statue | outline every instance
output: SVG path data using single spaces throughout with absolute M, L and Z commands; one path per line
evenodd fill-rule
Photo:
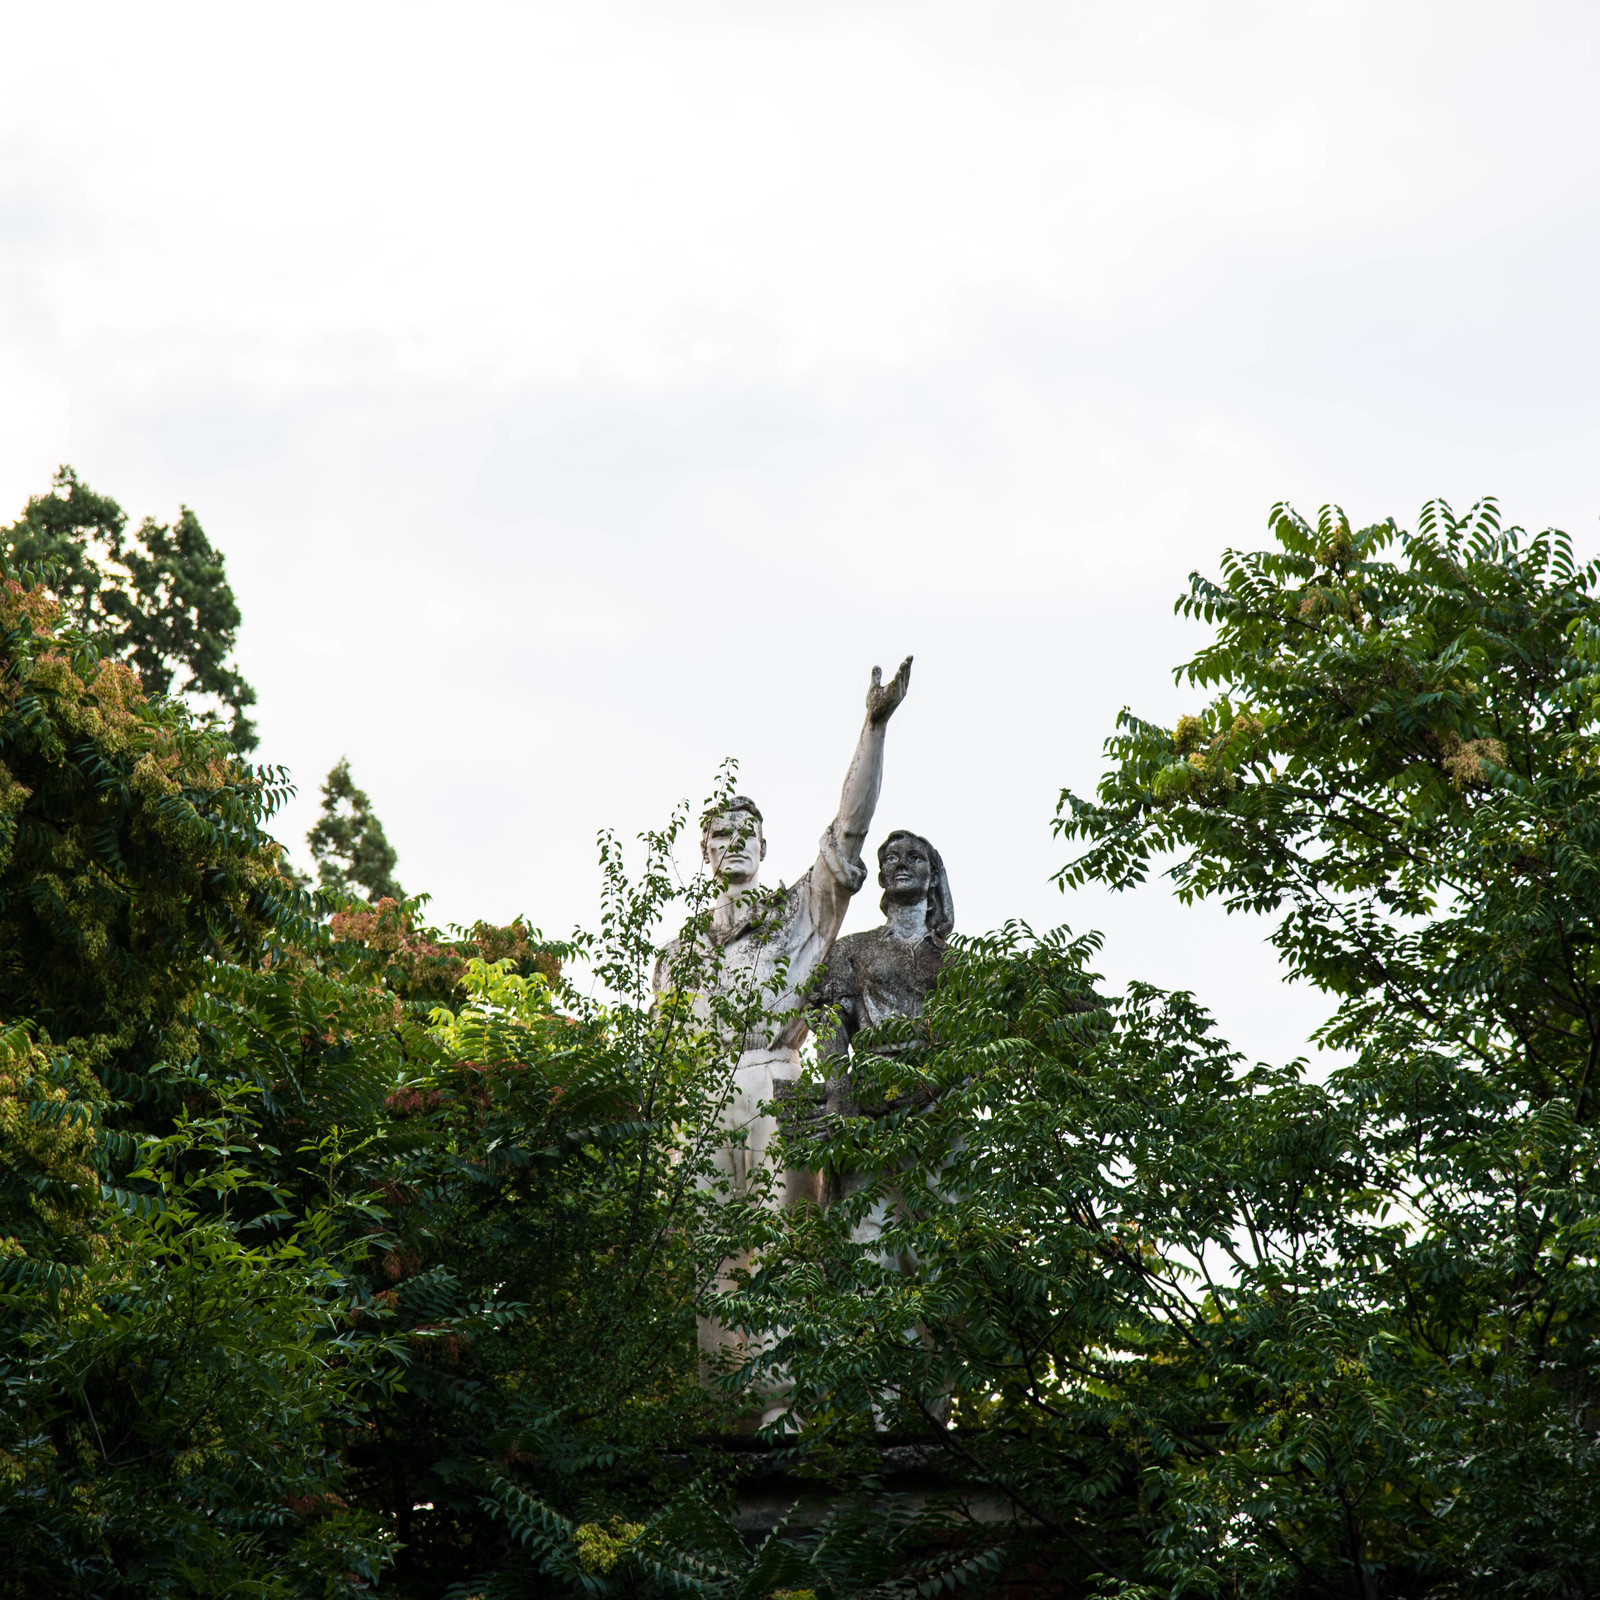
M 842 788 L 838 812 L 821 838 L 817 859 L 797 883 L 770 896 L 759 891 L 758 876 L 766 850 L 762 815 L 753 801 L 741 796 L 702 818 L 702 858 L 720 885 L 707 928 L 698 937 L 702 954 L 720 956 L 716 981 L 725 993 L 764 991 L 763 1018 L 742 1037 L 725 1040 L 734 1064 L 721 1124 L 731 1137 L 716 1150 L 714 1160 L 735 1194 L 747 1194 L 779 1127 L 771 1103 L 792 1090 L 801 1073 L 799 1050 L 810 1028 L 800 997 L 834 942 L 850 902 L 867 878 L 861 852 L 880 794 L 886 725 L 908 690 L 911 662 L 908 656 L 887 685 L 875 666 L 866 699 L 867 715 Z M 818 1198 L 815 1177 L 799 1171 L 779 1174 L 777 1199 L 782 1203 Z M 680 939 L 668 945 L 657 962 L 653 986 L 659 995 L 672 987 L 674 966 L 685 949 Z M 707 1354 L 738 1344 L 732 1332 L 701 1318 L 700 1344 Z
M 880 905 L 887 919 L 882 927 L 838 940 L 830 953 L 813 1004 L 838 1019 L 830 1038 L 819 1040 L 821 1054 L 831 1067 L 825 1105 L 829 1116 L 872 1114 L 855 1103 L 847 1064 L 852 1041 L 859 1032 L 892 1016 L 918 1017 L 936 981 L 954 921 L 953 898 L 942 857 L 929 840 L 906 830 L 895 830 L 880 845 L 878 882 L 884 891 Z M 829 1205 L 862 1187 L 866 1174 L 856 1172 L 829 1173 L 822 1198 Z M 857 1232 L 862 1241 L 878 1236 L 883 1218 L 877 1214 L 864 1220 Z
M 829 955 L 818 995 L 819 1003 L 837 1010 L 839 1025 L 834 1037 L 823 1046 L 824 1054 L 841 1060 L 857 1032 L 892 1015 L 918 1016 L 938 974 L 947 938 L 954 926 L 953 899 L 941 856 L 927 839 L 903 829 L 890 833 L 878 851 L 880 885 L 884 891 L 880 905 L 887 918 L 882 928 L 838 939 Z

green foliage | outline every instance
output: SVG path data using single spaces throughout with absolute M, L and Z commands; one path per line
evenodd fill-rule
M 322 787 L 322 810 L 307 838 L 317 868 L 321 886 L 340 894 L 364 893 L 370 901 L 404 899 L 404 893 L 392 875 L 398 858 L 374 812 L 367 794 L 353 784 L 347 760 L 342 757 L 330 772 Z
M 9 1534 L 3 1594 L 71 1593 L 88 1597 L 180 1593 L 322 1594 L 335 1578 L 375 1579 L 385 1557 L 374 1518 L 344 1506 L 323 1430 L 379 1356 L 376 1340 L 327 1332 L 347 1300 L 346 1264 L 337 1248 L 341 1196 L 292 1220 L 273 1240 L 251 1242 L 252 1224 L 284 1204 L 250 1160 L 259 1134 L 246 1090 L 213 1088 L 190 1077 L 191 1088 L 217 1107 L 204 1117 L 182 1116 L 171 1135 L 141 1138 L 125 1187 L 103 1187 L 95 1259 L 62 1283 L 12 1276 L 0 1296 L 5 1404 L 0 1413 L 0 1505 Z
M 786 1517 L 761 1540 L 752 1540 L 710 1502 L 701 1483 L 680 1491 L 644 1523 L 573 1523 L 534 1498 L 502 1482 L 495 1492 L 504 1519 L 524 1548 L 538 1554 L 542 1575 L 572 1592 L 593 1596 L 678 1594 L 708 1600 L 904 1600 L 988 1585 L 1000 1569 L 1000 1552 L 993 1548 L 967 1549 L 960 1521 L 939 1508 L 913 1509 L 902 1500 L 869 1495 L 844 1497 L 802 1529 Z
M 0 1387 L 0 1503 L 7 1553 L 0 1594 L 323 1594 L 350 1574 L 375 1577 L 386 1557 L 374 1518 L 339 1507 L 327 1429 L 385 1376 L 374 1345 L 341 1337 L 349 1270 L 373 1224 L 363 1202 L 331 1182 L 297 1210 L 269 1167 L 254 1095 L 231 1069 L 239 1051 L 213 1023 L 227 983 L 275 974 L 274 939 L 312 936 L 262 824 L 282 792 L 281 778 L 245 767 L 218 731 L 192 727 L 174 702 L 150 703 L 126 663 L 101 659 L 83 633 L 59 630 L 54 598 L 8 574 L 0 585 Z
M 229 714 L 228 737 L 239 752 L 250 753 L 258 740 L 246 709 L 255 703 L 255 692 L 228 662 L 241 620 L 220 553 L 211 545 L 194 514 L 185 506 L 170 526 L 148 518 L 130 535 L 126 515 L 115 501 L 92 491 L 65 465 L 57 470 L 50 493 L 30 498 L 17 522 L 0 531 L 0 557 L 15 565 L 50 566 L 52 586 L 71 625 L 93 639 L 102 653 L 132 665 L 147 694 L 182 697 L 199 708 L 212 703 Z
M 1567 1595 L 1589 1592 L 1600 1553 L 1595 1407 L 1600 1173 L 1592 1079 L 1599 1042 L 1596 685 L 1600 568 L 1577 566 L 1564 536 L 1504 530 L 1487 502 L 1462 519 L 1432 505 L 1413 536 L 1386 524 L 1356 532 L 1330 507 L 1315 529 L 1278 507 L 1273 551 L 1226 557 L 1222 586 L 1195 577 L 1183 607 L 1217 632 L 1179 677 L 1214 696 L 1170 732 L 1124 714 L 1097 800 L 1064 795 L 1061 832 L 1086 846 L 1061 879 L 1135 885 L 1165 856 L 1180 894 L 1268 915 L 1287 970 L 1328 993 L 1335 1010 L 1321 1035 L 1341 1061 L 1319 1084 L 1300 1065 L 1246 1068 L 1190 998 L 1141 988 L 1103 998 L 1086 967 L 1095 942 L 1016 930 L 958 947 L 922 1022 L 886 1024 L 853 1063 L 862 1115 L 793 1135 L 794 1158 L 870 1176 L 829 1215 L 780 1218 L 724 1312 L 779 1336 L 762 1359 L 794 1376 L 802 1445 L 871 1468 L 885 1438 L 924 1439 L 959 1485 L 1010 1504 L 1014 1520 L 987 1528 L 1008 1559 L 1068 1594 Z
M 966 1536 L 1074 1595 L 1111 1581 L 1160 1593 L 1338 1593 L 1355 1591 L 1450 1594 L 1567 1592 L 1596 1559 L 1595 1446 L 1588 1416 L 1597 1292 L 1593 1239 L 1600 1193 L 1594 1133 L 1455 1081 L 1455 1144 L 1416 1160 L 1415 1134 L 1372 1096 L 1370 1063 L 1312 1085 L 1299 1069 L 1244 1068 L 1190 999 L 1136 987 L 1116 1002 L 1100 999 L 1085 968 L 1094 942 L 1014 931 L 958 950 L 920 1027 L 886 1024 L 876 1043 L 895 1049 L 856 1060 L 861 1102 L 881 1109 L 822 1130 L 794 1153 L 816 1165 L 867 1172 L 866 1185 L 829 1213 L 775 1219 L 756 1268 L 722 1313 L 779 1336 L 766 1360 L 791 1374 L 804 1451 L 870 1477 L 885 1445 L 922 1445 L 968 1502 L 1008 1508 L 1008 1521 L 972 1515 Z
M 94 1205 L 99 1185 L 94 1160 L 100 1093 L 93 1077 L 64 1063 L 53 1063 L 35 1043 L 25 1025 L 0 1025 L 0 1281 L 37 1274 L 41 1280 L 66 1279 L 96 1256 L 104 1241 L 94 1230 Z
M 652 1007 L 650 931 L 675 893 L 663 835 L 638 889 L 609 845 L 607 924 L 582 951 L 608 987 L 603 1005 L 563 984 L 563 956 L 521 923 L 441 932 L 420 925 L 420 902 L 347 903 L 321 927 L 309 920 L 260 824 L 279 791 L 169 704 L 152 708 L 124 664 L 101 661 L 79 635 L 58 633 L 51 598 L 14 580 L 8 584 L 7 854 L 0 860 L 0 905 L 12 914 L 0 1024 L 0 1375 L 9 1400 L 0 1434 L 0 1500 L 20 1596 L 63 1582 L 82 1595 L 347 1593 L 390 1569 L 399 1593 L 433 1594 L 466 1571 L 503 1583 L 544 1581 L 510 1542 L 493 1487 L 510 1482 L 592 1522 L 665 1496 L 693 1466 L 695 1436 L 715 1431 L 728 1404 L 697 1381 L 692 1307 L 718 1259 L 692 1138 L 708 1146 L 722 1086 L 699 1025 Z
M 465 1574 L 494 1593 L 548 1593 L 552 1582 L 583 1588 L 623 1556 L 622 1528 L 643 1522 L 702 1468 L 725 1487 L 715 1439 L 735 1422 L 740 1400 L 699 1382 L 693 1314 L 738 1224 L 722 1193 L 705 1182 L 725 1084 L 720 1046 L 691 1006 L 656 1006 L 650 984 L 658 923 L 682 894 L 670 869 L 683 817 L 647 840 L 643 875 L 631 880 L 614 840 L 602 846 L 606 893 L 600 933 L 575 947 L 547 947 L 492 961 L 469 955 L 451 1001 L 432 1007 L 428 1033 L 438 1057 L 395 1081 L 387 1099 L 392 1147 L 379 1168 L 393 1238 L 368 1279 L 373 1304 L 386 1304 L 410 1350 L 404 1392 L 372 1407 L 370 1432 L 346 1443 L 354 1495 L 391 1513 L 404 1545 L 398 1579 L 406 1593 L 431 1594 Z M 382 907 L 337 923 L 391 973 L 405 969 L 404 950 L 386 950 L 396 912 Z M 563 983 L 551 956 L 580 956 L 601 985 L 602 1001 Z M 526 1533 L 519 1506 L 567 1530 L 554 1545 Z M 497 942 L 481 927 L 456 949 Z
M 1285 506 L 1274 509 L 1275 551 L 1226 557 L 1221 587 L 1195 576 L 1180 611 L 1217 626 L 1217 639 L 1178 673 L 1181 682 L 1222 693 L 1172 734 L 1124 713 L 1097 801 L 1065 795 L 1060 829 L 1090 847 L 1063 872 L 1063 882 L 1139 883 L 1157 855 L 1179 853 L 1171 874 L 1182 899 L 1220 897 L 1230 909 L 1279 914 L 1272 937 L 1290 971 L 1340 1000 L 1325 1041 L 1356 1049 L 1393 1024 L 1448 1040 L 1534 1100 L 1561 1093 L 1586 1116 L 1592 1067 L 1600 1041 L 1594 923 L 1597 775 L 1591 662 L 1600 565 L 1576 566 L 1565 534 L 1502 531 L 1492 500 L 1459 519 L 1436 502 L 1411 536 L 1384 522 L 1353 534 L 1338 508 L 1325 508 L 1314 530 Z M 1382 558 L 1398 542 L 1401 561 Z
M 261 825 L 287 791 L 282 774 L 248 767 L 218 732 L 193 727 L 172 702 L 150 702 L 126 663 L 101 658 L 83 633 L 58 628 L 59 607 L 43 590 L 0 575 L 0 1018 L 29 1021 L 80 1060 L 106 1072 L 141 1073 L 155 1060 L 199 985 L 206 961 L 240 955 L 297 916 L 296 898 L 277 867 L 280 851 Z
M 1080 849 L 1060 878 L 1128 887 L 1165 864 L 1180 894 L 1267 916 L 1286 971 L 1329 995 L 1329 1070 L 1242 1061 L 1190 994 L 1098 987 L 1095 936 L 1021 928 L 954 944 L 926 1013 L 857 1036 L 850 1115 L 788 1117 L 788 1159 L 856 1179 L 826 1212 L 734 1196 L 716 1161 L 732 1054 L 773 998 L 732 980 L 707 924 L 715 886 L 675 871 L 687 811 L 646 837 L 638 876 L 606 835 L 599 930 L 555 946 L 524 924 L 434 930 L 393 882 L 394 856 L 343 762 L 330 777 L 317 845 L 325 923 L 286 880 L 264 826 L 284 789 L 58 621 L 54 599 L 13 575 L 0 610 L 0 1503 L 9 1562 L 0 1594 L 545 1595 L 861 1600 L 1021 1585 L 1060 1597 L 1581 1596 L 1600 1567 L 1600 1257 L 1600 958 L 1600 566 L 1578 567 L 1563 536 L 1504 530 L 1487 502 L 1463 518 L 1430 506 L 1415 535 L 1274 511 L 1272 550 L 1236 555 L 1181 602 L 1214 636 L 1179 676 L 1205 700 L 1168 731 L 1123 714 L 1096 799 L 1064 795 L 1058 829 Z M 789 1473 L 805 1503 L 763 1538 L 741 1531 L 732 1500 L 752 1460 Z M 789 1384 L 791 1410 L 755 1440 L 754 1381 Z M 697 1355 L 696 1312 L 738 1332 L 721 1363 Z M 684 917 L 657 996 L 651 980 L 663 928 Z M 883 1490 L 910 1471 L 927 1486 L 914 1501 Z

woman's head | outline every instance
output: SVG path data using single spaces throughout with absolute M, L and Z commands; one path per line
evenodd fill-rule
M 926 838 L 906 830 L 895 830 L 886 837 L 878 851 L 879 870 L 878 883 L 885 890 L 879 906 L 887 914 L 891 905 L 924 902 L 927 930 L 940 939 L 946 938 L 954 927 L 953 900 L 945 867 L 939 852 Z

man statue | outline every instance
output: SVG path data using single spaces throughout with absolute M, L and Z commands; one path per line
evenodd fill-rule
M 747 1194 L 779 1127 L 771 1103 L 789 1092 L 801 1073 L 799 1050 L 810 1027 L 801 994 L 832 946 L 852 898 L 867 878 L 861 852 L 880 794 L 886 725 L 907 692 L 912 662 L 908 656 L 887 685 L 875 666 L 866 699 L 866 718 L 842 788 L 838 812 L 822 836 L 816 860 L 798 882 L 772 896 L 758 890 L 758 875 L 766 850 L 761 812 L 742 795 L 702 819 L 702 858 L 721 887 L 694 956 L 711 959 L 718 997 L 760 995 L 759 1018 L 738 1037 L 726 1039 L 734 1066 L 721 1124 L 729 1136 L 712 1157 L 736 1194 Z M 674 987 L 674 971 L 688 953 L 681 939 L 666 946 L 655 968 L 654 989 L 661 995 Z M 805 1172 L 777 1174 L 777 1198 L 781 1203 L 816 1197 L 816 1180 Z M 700 1347 L 707 1352 L 736 1343 L 729 1332 L 702 1318 Z

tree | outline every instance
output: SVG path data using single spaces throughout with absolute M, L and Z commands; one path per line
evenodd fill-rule
M 1458 518 L 1439 502 L 1425 508 L 1417 535 L 1402 535 L 1391 521 L 1353 532 L 1339 508 L 1325 507 L 1314 530 L 1284 506 L 1273 510 L 1276 551 L 1226 557 L 1221 587 L 1196 576 L 1180 610 L 1217 626 L 1217 640 L 1178 673 L 1181 682 L 1222 693 L 1169 732 L 1125 714 L 1108 750 L 1116 763 L 1094 803 L 1065 796 L 1060 830 L 1091 846 L 1062 876 L 1067 883 L 1094 877 L 1117 887 L 1142 881 L 1155 857 L 1178 851 L 1171 874 L 1181 899 L 1220 897 L 1231 910 L 1276 916 L 1273 939 L 1291 976 L 1307 979 L 1339 1002 L 1324 1041 L 1357 1048 L 1378 1031 L 1400 1026 L 1464 1052 L 1505 1087 L 1538 1102 L 1560 1095 L 1589 1120 L 1600 1027 L 1588 850 L 1595 844 L 1595 675 L 1598 565 L 1576 566 L 1567 535 L 1503 530 L 1493 501 Z M 1398 541 L 1403 561 L 1382 557 Z
M 73 1261 L 64 1229 L 48 1251 L 35 1231 L 26 1254 L 0 1252 L 0 1516 L 7 1530 L 0 1594 L 12 1600 L 67 1593 L 93 1600 L 155 1595 L 250 1593 L 286 1600 L 367 1586 L 386 1564 L 385 1542 L 375 1516 L 346 1508 L 340 1496 L 340 1464 L 325 1442 L 328 1424 L 359 1405 L 385 1370 L 382 1332 L 351 1329 L 349 1199 L 337 1190 L 260 1237 L 259 1216 L 283 1211 L 286 1198 L 265 1185 L 254 1153 L 260 1127 L 247 1091 L 208 1083 L 203 1072 L 176 1073 L 197 1114 L 182 1114 L 171 1134 L 135 1138 L 132 1161 L 114 1162 L 118 1145 L 97 1114 L 110 1110 L 62 1085 L 67 1063 L 58 1056 L 23 1079 L 0 1080 L 0 1130 L 40 1123 L 42 1111 L 93 1149 L 90 1171 L 58 1149 L 50 1177 L 74 1180 L 87 1257 Z
M 31 498 L 17 521 L 0 532 L 0 552 L 14 564 L 50 564 L 52 587 L 70 624 L 95 639 L 102 653 L 130 664 L 148 695 L 184 697 L 198 709 L 212 703 L 228 715 L 228 734 L 236 749 L 247 754 L 257 746 L 256 731 L 246 711 L 256 700 L 255 691 L 228 661 L 242 619 L 219 552 L 213 548 L 193 512 L 185 506 L 171 525 L 147 517 L 133 534 L 118 503 L 89 489 L 69 466 L 60 467 L 49 493 Z
M 857 1035 L 851 1113 L 786 1119 L 789 1163 L 865 1174 L 833 1209 L 778 1211 L 717 1186 L 728 1039 L 744 1038 L 765 1000 L 723 982 L 715 940 L 685 937 L 666 995 L 649 982 L 663 920 L 680 908 L 702 932 L 715 887 L 674 873 L 678 814 L 631 881 L 608 837 L 599 932 L 553 947 L 524 924 L 437 931 L 392 890 L 393 855 L 342 762 L 325 790 L 328 886 L 367 892 L 321 923 L 286 880 L 264 825 L 282 789 L 60 622 L 57 602 L 13 573 L 0 601 L 0 1495 L 19 1595 L 61 1579 L 92 1597 L 198 1592 L 320 1596 L 362 1583 L 413 1600 L 453 1593 L 876 1599 L 1012 1580 L 1060 1597 L 1568 1597 L 1591 1593 L 1600 1563 L 1600 869 L 1600 563 L 1580 568 L 1563 536 L 1503 529 L 1489 504 L 1462 516 L 1429 506 L 1415 534 L 1275 510 L 1272 549 L 1226 556 L 1221 584 L 1194 577 L 1183 604 L 1215 631 L 1181 676 L 1206 698 L 1171 730 L 1123 715 L 1096 798 L 1063 795 L 1059 830 L 1077 849 L 1061 881 L 1133 885 L 1164 861 L 1180 892 L 1269 917 L 1287 969 L 1329 995 L 1332 1070 L 1243 1062 L 1190 994 L 1100 988 L 1094 935 L 1009 928 L 955 944 L 925 1014 Z M 834 1501 L 814 1529 L 796 1519 L 755 1548 L 726 1513 L 741 1470 L 763 1448 Z M 742 1370 L 701 1367 L 695 1312 L 748 1332 Z M 790 1413 L 751 1441 L 747 1385 L 768 1368 L 793 1385 Z M 881 1493 L 909 1462 L 933 1498 L 919 1510 Z M 565 958 L 583 959 L 592 993 L 563 979 Z
M 62 627 L 59 601 L 0 569 L 0 1017 L 26 1021 L 97 1070 L 139 1073 L 157 1059 L 201 983 L 206 961 L 247 951 L 298 915 L 294 894 L 279 870 L 280 848 L 261 827 L 285 793 L 281 776 L 242 764 L 220 731 L 192 727 L 176 703 L 151 701 L 127 663 L 98 656 L 92 635 Z
M 384 1546 L 372 1519 L 331 1506 L 339 1465 L 323 1442 L 328 1417 L 357 1403 L 377 1362 L 372 1341 L 348 1333 L 348 1267 L 364 1254 L 372 1219 L 362 1200 L 324 1182 L 315 1204 L 292 1209 L 259 1158 L 260 1093 L 235 1069 L 238 1041 L 208 1025 L 219 992 L 245 975 L 265 987 L 253 998 L 266 1007 L 288 991 L 283 949 L 316 937 L 307 907 L 280 872 L 280 849 L 261 826 L 283 795 L 282 779 L 245 765 L 219 729 L 194 726 L 176 701 L 151 701 L 126 662 L 100 657 L 91 634 L 62 626 L 59 600 L 0 563 L 0 1392 L 0 1516 L 7 1530 L 0 1594 L 112 1596 L 199 1593 L 321 1594 L 349 1573 L 377 1576 Z M 329 1169 L 328 1147 L 315 1141 L 302 1159 Z M 297 1502 L 329 1511 L 314 1520 L 292 1510 Z
M 346 758 L 341 757 L 323 784 L 321 816 L 306 837 L 323 887 L 345 895 L 361 890 L 373 903 L 383 898 L 404 899 L 404 892 L 392 875 L 398 859 L 365 792 L 354 785 Z
M 1288 970 L 1326 991 L 1334 1011 L 1318 1037 L 1344 1054 L 1320 1084 L 1300 1064 L 1246 1067 L 1191 998 L 1142 988 L 1103 997 L 1088 970 L 1094 941 L 1015 930 L 958 948 L 920 1024 L 886 1024 L 855 1064 L 864 1114 L 795 1134 L 795 1159 L 874 1175 L 836 1215 L 782 1217 L 726 1312 L 777 1336 L 765 1359 L 793 1373 L 804 1448 L 854 1454 L 868 1477 L 886 1445 L 922 1440 L 957 1489 L 1009 1505 L 1011 1525 L 974 1522 L 969 1537 L 1004 1544 L 1009 1566 L 1066 1594 L 1580 1595 L 1599 1563 L 1600 1137 L 1592 1066 L 1600 1050 L 1600 831 L 1600 564 L 1579 567 L 1563 534 L 1503 529 L 1488 502 L 1462 517 L 1430 505 L 1414 535 L 1383 523 L 1357 532 L 1330 506 L 1314 528 L 1280 506 L 1270 551 L 1227 555 L 1221 585 L 1195 577 L 1182 608 L 1215 626 L 1215 638 L 1178 675 L 1212 697 L 1169 730 L 1124 714 L 1097 798 L 1062 797 L 1061 833 L 1082 845 L 1061 881 L 1133 885 L 1165 856 L 1180 894 L 1268 916 Z M 855 1232 L 873 1205 L 888 1210 L 882 1236 L 864 1244 Z
M 1410 1554 L 1386 1530 L 1350 1560 L 1375 1585 L 1397 1564 L 1436 1573 L 1457 1592 L 1568 1593 L 1594 1569 L 1600 1532 L 1590 1411 L 1596 1389 L 1596 1063 L 1600 1058 L 1600 762 L 1594 665 L 1600 657 L 1600 563 L 1577 564 L 1567 535 L 1506 528 L 1488 500 L 1461 516 L 1434 501 L 1409 535 L 1388 521 L 1355 531 L 1337 506 L 1324 507 L 1314 528 L 1283 505 L 1271 515 L 1275 550 L 1226 557 L 1221 585 L 1195 577 L 1181 608 L 1216 627 L 1216 638 L 1179 675 L 1216 697 L 1169 733 L 1125 715 L 1097 801 L 1064 800 L 1063 831 L 1089 845 L 1064 878 L 1137 882 L 1157 854 L 1173 850 L 1178 892 L 1276 918 L 1272 936 L 1289 970 L 1325 991 L 1336 1006 L 1319 1037 L 1353 1056 L 1329 1081 L 1350 1127 L 1349 1207 L 1375 1216 L 1339 1253 L 1345 1293 L 1368 1311 L 1383 1366 L 1412 1374 L 1405 1387 L 1372 1397 L 1395 1408 L 1379 1432 L 1409 1438 L 1413 1470 L 1429 1487 L 1414 1496 Z M 1362 1509 L 1348 1511 L 1358 1543 Z
M 149 700 L 126 663 L 99 658 L 88 635 L 62 627 L 59 602 L 20 573 L 0 587 L 0 1511 L 7 1532 L 0 1596 L 70 1591 L 99 1600 L 193 1592 L 316 1597 L 370 1587 L 391 1567 L 390 1592 L 431 1597 L 470 1573 L 538 1586 L 544 1558 L 521 1549 L 516 1518 L 534 1504 L 578 1530 L 673 1498 L 699 1433 L 726 1408 L 696 1380 L 693 1310 L 716 1200 L 697 1189 L 680 1130 L 715 1125 L 705 1059 L 649 1007 L 650 919 L 672 887 L 659 851 L 643 891 L 631 891 L 615 866 L 607 936 L 585 950 L 613 993 L 604 1006 L 561 985 L 561 955 L 523 924 L 439 933 L 389 896 L 318 921 L 261 826 L 283 794 L 281 779 L 245 766 L 216 729 L 196 728 L 176 702 Z

